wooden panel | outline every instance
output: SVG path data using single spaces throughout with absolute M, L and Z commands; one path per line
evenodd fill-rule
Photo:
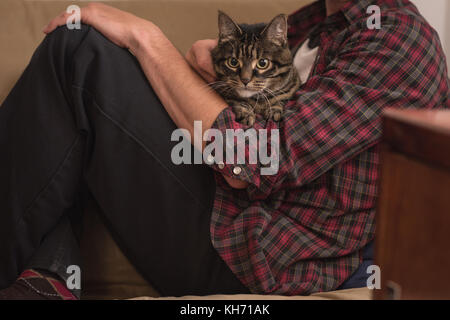
M 397 298 L 406 299 L 450 299 L 450 165 L 448 165 L 448 151 L 441 148 L 450 142 L 450 130 L 446 131 L 446 126 L 450 127 L 450 122 L 442 122 L 438 126 L 424 116 L 421 119 L 428 123 L 411 122 L 407 111 L 404 118 L 396 113 L 395 118 L 386 113 L 385 118 L 384 142 L 382 146 L 382 170 L 379 201 L 377 213 L 376 246 L 376 263 L 381 269 L 382 289 L 374 292 L 377 299 L 392 298 L 392 288 L 399 289 Z
M 422 111 L 424 110 L 388 110 L 384 113 L 383 124 L 383 140 L 394 149 L 402 153 L 416 157 L 432 163 L 450 167 L 450 110 Z

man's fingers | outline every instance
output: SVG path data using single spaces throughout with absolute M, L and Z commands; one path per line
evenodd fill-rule
M 68 20 L 74 13 L 62 12 L 60 15 L 50 21 L 48 25 L 44 27 L 43 32 L 47 34 L 50 33 L 60 26 L 66 25 L 66 24 Z M 90 4 L 86 7 L 82 8 L 80 13 L 81 19 L 83 22 L 87 23 L 87 19 L 89 12 L 96 8 Z
M 195 53 L 191 48 L 186 54 L 185 58 L 190 65 L 205 81 L 209 83 L 214 81 L 215 80 L 215 76 L 213 76 L 203 70 L 198 64 L 197 57 L 196 59 Z
M 195 59 L 194 54 L 192 48 L 190 48 L 186 54 L 185 57 L 188 63 L 194 68 L 195 68 Z
M 199 68 L 203 71 L 209 74 L 213 77 L 215 77 L 215 73 L 211 56 L 211 52 L 213 48 L 214 48 L 216 44 L 215 40 L 200 40 L 195 43 L 192 47 L 192 52 L 194 53 L 194 57 Z
M 200 69 L 199 73 L 202 78 L 208 83 L 210 83 L 214 82 L 216 78 L 208 73 L 205 72 Z
M 189 50 L 186 55 L 186 59 L 191 66 L 205 81 L 209 82 L 213 82 L 216 78 L 216 76 L 211 57 L 210 52 L 213 47 L 211 44 L 214 44 L 214 40 L 200 40 L 193 44 L 193 45 Z
M 50 21 L 48 25 L 43 29 L 43 32 L 48 34 L 49 33 L 51 32 L 59 26 L 65 24 L 66 22 L 66 20 L 69 15 L 65 12 L 63 12 L 58 16 Z
M 204 56 L 202 56 L 197 58 L 197 63 L 202 72 L 209 74 L 212 77 L 216 76 L 215 75 L 214 67 L 213 66 L 212 60 L 210 57 Z

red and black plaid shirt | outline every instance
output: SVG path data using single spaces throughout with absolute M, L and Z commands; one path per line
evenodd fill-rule
M 374 236 L 374 218 L 379 172 L 379 143 L 381 135 L 380 113 L 385 107 L 433 109 L 448 106 L 448 83 L 445 58 L 437 35 L 408 0 L 351 1 L 337 14 L 326 18 L 324 1 L 315 2 L 290 16 L 289 36 L 291 47 L 295 48 L 315 30 L 311 39 L 319 44 L 319 51 L 309 79 L 300 89 L 288 105 L 281 124 L 257 119 L 255 129 L 280 129 L 280 168 L 276 175 L 260 175 L 261 164 L 237 165 L 233 164 L 211 165 L 216 171 L 217 189 L 210 230 L 213 245 L 237 277 L 254 293 L 295 295 L 335 289 L 357 269 L 361 262 L 361 250 Z M 246 128 L 235 120 L 233 113 L 229 107 L 218 116 L 212 127 L 220 130 Z M 376 3 L 381 9 L 381 30 L 367 28 L 367 7 Z M 242 179 L 250 184 L 246 190 L 231 189 L 221 175 Z

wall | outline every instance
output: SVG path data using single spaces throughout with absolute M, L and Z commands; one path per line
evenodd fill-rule
M 450 71 L 450 0 L 411 0 L 418 8 L 422 14 L 432 26 L 439 34 L 441 41 L 443 47 L 446 54 L 447 60 L 447 66 Z

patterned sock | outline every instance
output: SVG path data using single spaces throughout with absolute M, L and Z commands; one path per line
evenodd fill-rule
M 38 271 L 33 269 L 29 269 L 24 271 L 14 283 L 9 287 L 0 291 L 0 300 L 78 300 L 65 286 L 62 281 L 57 280 L 57 276 L 45 271 Z

